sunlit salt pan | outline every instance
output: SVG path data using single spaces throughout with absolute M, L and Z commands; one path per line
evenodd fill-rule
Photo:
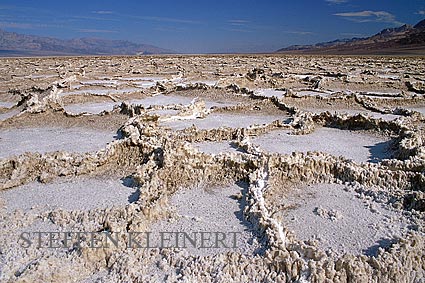
M 348 253 L 353 254 L 365 254 L 371 256 L 376 255 L 379 247 L 385 248 L 389 246 L 392 240 L 403 236 L 409 230 L 409 222 L 403 217 L 402 213 L 388 210 L 375 203 L 373 211 L 353 192 L 345 190 L 343 185 L 333 184 L 315 184 L 292 190 L 285 198 L 285 205 L 291 208 L 280 211 L 285 226 L 294 232 L 302 240 L 317 240 L 319 248 L 325 250 L 331 250 L 340 254 Z M 330 217 L 325 214 L 330 211 Z
M 166 80 L 165 79 L 164 77 L 122 77 L 118 79 L 120 80 L 129 81 L 149 81 L 153 82 Z
M 317 129 L 312 133 L 305 135 L 291 135 L 289 130 L 277 130 L 252 139 L 252 143 L 267 151 L 283 154 L 290 154 L 293 152 L 298 152 L 319 151 L 338 156 L 342 156 L 346 158 L 351 159 L 356 162 L 378 162 L 386 158 L 391 158 L 391 153 L 390 148 L 391 142 L 388 138 L 375 136 L 363 131 L 353 131 L 322 127 Z
M 122 81 L 127 81 L 132 82 L 132 84 L 139 88 L 149 88 L 154 86 L 158 83 L 156 82 L 163 82 L 167 80 L 163 77 L 123 77 L 119 79 Z
M 159 94 L 159 95 L 152 96 L 141 99 L 134 99 L 129 101 L 129 103 L 134 104 L 142 105 L 145 107 L 153 106 L 166 105 L 170 105 L 179 104 L 186 105 L 191 103 L 193 99 L 193 98 L 189 97 L 177 96 L 171 96 Z
M 0 158 L 4 158 L 13 155 L 18 155 L 27 152 L 34 152 L 43 153 L 64 150 L 62 151 L 77 152 L 87 152 L 99 150 L 104 147 L 110 142 L 114 140 L 115 133 L 108 131 L 103 131 L 84 128 L 66 128 L 44 127 L 42 128 L 5 129 L 0 131 L 0 148 L 3 148 L 0 152 Z
M 302 79 L 302 80 L 307 78 L 308 77 L 310 76 L 308 75 L 292 75 L 290 76 L 298 79 Z
M 134 83 L 133 84 L 140 88 L 148 88 L 152 87 L 156 85 L 156 82 L 146 81 L 138 81 Z
M 58 74 L 42 74 L 38 75 L 33 75 L 27 76 L 27 78 L 36 79 L 44 79 L 58 77 Z
M 277 120 L 286 120 L 287 117 L 283 115 L 256 115 L 244 114 L 222 113 L 213 113 L 202 119 L 184 120 L 172 121 L 164 122 L 163 125 L 170 128 L 174 130 L 180 130 L 191 127 L 193 124 L 199 129 L 210 129 L 222 127 L 239 128 L 245 128 L 252 125 L 261 125 L 265 124 L 270 123 Z
M 277 90 L 271 89 L 259 89 L 254 92 L 255 95 L 267 97 L 277 97 L 279 98 L 285 95 L 286 93 L 286 91 Z
M 252 224 L 244 219 L 241 203 L 231 196 L 241 192 L 242 188 L 235 184 L 227 186 L 215 188 L 213 187 L 200 187 L 189 189 L 182 189 L 176 192 L 170 199 L 170 204 L 175 212 L 172 221 L 168 221 L 164 220 L 153 223 L 150 229 L 153 231 L 183 231 L 190 235 L 205 231 L 209 231 L 234 232 L 238 233 L 236 248 L 231 250 L 244 254 L 253 254 L 258 249 L 262 247 L 257 240 Z M 188 245 L 186 248 L 190 254 L 203 256 L 229 252 L 229 248 L 218 247 L 210 248 L 194 248 Z
M 9 190 L 1 192 L 0 195 L 5 201 L 7 209 L 11 211 L 18 209 L 25 211 L 33 209 L 44 211 L 53 209 L 74 210 L 84 210 L 100 208 L 107 208 L 116 205 L 126 206 L 131 200 L 131 196 L 135 193 L 135 188 L 127 187 L 123 183 L 119 178 L 115 179 L 108 177 L 106 178 L 88 178 L 66 179 L 60 179 L 48 184 L 42 184 L 38 182 L 26 184 L 22 186 Z
M 297 95 L 302 97 L 305 96 L 318 96 L 327 97 L 331 94 L 327 93 L 326 93 L 315 91 L 300 91 L 295 93 L 297 94 Z
M 0 101 L 0 109 L 1 107 L 5 108 L 9 108 L 13 107 L 16 103 L 12 102 L 6 102 Z
M 128 104 L 142 105 L 146 108 L 151 106 L 168 105 L 186 105 L 190 104 L 194 99 L 190 97 L 174 96 L 157 95 L 141 99 L 134 99 L 126 101 Z M 68 112 L 76 114 L 86 112 L 86 113 L 97 114 L 101 113 L 103 111 L 109 111 L 113 110 L 114 106 L 120 105 L 122 102 L 114 102 L 109 102 L 85 103 L 71 104 L 64 106 L 65 110 Z M 215 101 L 206 101 L 206 108 L 214 107 L 220 107 L 236 105 L 234 103 Z M 173 110 L 156 110 L 159 115 L 177 115 L 179 111 Z
M 119 102 L 100 102 L 98 103 L 85 103 L 73 104 L 64 106 L 64 109 L 68 112 L 76 114 L 85 112 L 88 113 L 94 114 L 98 114 L 104 111 L 112 111 L 114 106 L 118 105 L 121 103 Z
M 399 76 L 395 75 L 378 75 L 379 78 L 394 80 L 399 80 L 400 78 Z
M 165 105 L 174 105 L 176 104 L 187 105 L 193 102 L 194 97 L 187 97 L 175 95 L 164 95 L 161 94 L 141 99 L 130 100 L 129 103 L 142 105 L 146 107 L 150 106 Z M 233 106 L 237 104 L 236 102 L 231 102 L 219 100 L 213 101 L 215 100 L 204 99 L 200 98 L 200 100 L 203 100 L 207 109 L 214 107 L 218 107 Z
M 62 92 L 61 96 L 62 94 L 63 96 L 70 95 L 79 95 L 86 94 L 105 95 L 122 94 L 127 93 L 138 92 L 141 90 L 137 88 L 112 89 L 98 88 L 100 89 L 91 89 L 77 90 L 66 92 Z
M 110 86 L 114 86 L 119 82 L 115 80 L 87 80 L 85 81 L 80 81 L 79 83 L 83 85 L 95 85 Z
M 5 120 L 14 116 L 15 115 L 19 114 L 20 112 L 19 110 L 15 109 L 14 110 L 10 110 L 6 112 L 0 114 L 0 121 Z
M 406 108 L 412 111 L 415 111 L 421 113 L 423 115 L 425 115 L 425 107 L 408 107 Z

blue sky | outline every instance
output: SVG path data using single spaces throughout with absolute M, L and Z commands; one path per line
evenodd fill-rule
M 399 26 L 405 23 L 414 24 L 425 18 L 425 0 L 296 0 L 292 1 L 276 0 L 217 0 L 213 1 L 193 0 L 108 1 L 71 0 L 73 1 L 49 0 L 26 1 L 22 0 L 0 0 L 0 29 L 21 33 L 55 37 L 66 39 L 80 37 L 96 37 L 114 39 L 126 39 L 134 42 L 151 44 L 185 53 L 267 52 L 295 44 L 309 44 L 343 38 L 367 36 L 379 32 L 382 28 Z

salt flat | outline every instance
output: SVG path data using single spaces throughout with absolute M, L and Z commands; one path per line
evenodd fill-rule
M 313 184 L 304 187 L 298 188 L 291 192 L 285 201 L 285 205 L 289 208 L 281 212 L 282 218 L 285 226 L 292 230 L 303 240 L 317 240 L 319 245 L 322 249 L 331 251 L 337 254 L 363 254 L 375 256 L 379 247 L 385 248 L 409 231 L 409 224 L 400 213 L 384 208 L 379 204 L 373 204 L 369 207 L 367 202 L 357 197 L 354 191 L 346 190 L 345 185 L 329 184 Z
M 298 56 L 273 54 L 269 55 L 196 55 L 0 58 L 0 214 L 0 282 L 65 282 L 71 279 L 78 282 L 236 282 L 418 282 L 424 278 L 425 224 L 423 156 L 425 135 L 424 112 L 424 60 L 418 57 Z M 213 244 L 225 242 L 223 236 L 237 235 L 234 242 L 216 247 L 185 246 L 161 245 L 161 235 L 173 236 L 178 235 L 220 235 Z M 44 237 L 44 246 L 39 247 L 22 239 L 22 233 L 50 232 L 54 236 L 81 232 L 88 233 L 81 239 L 72 238 L 70 247 L 48 248 L 49 236 Z M 93 233 L 117 235 L 120 245 L 91 249 Z M 132 236 L 147 233 L 160 245 L 153 247 L 137 247 Z
M 287 116 L 283 115 L 282 116 L 266 115 L 244 114 L 218 113 L 213 113 L 202 119 L 195 119 L 174 121 L 164 122 L 163 125 L 170 128 L 174 130 L 182 130 L 189 127 L 193 125 L 200 129 L 210 129 L 222 127 L 240 128 L 247 127 L 253 125 L 260 125 L 270 123 L 277 120 L 286 120 Z
M 124 206 L 131 202 L 133 193 L 135 193 L 135 188 L 125 186 L 120 178 L 114 179 L 108 177 L 104 178 L 83 178 L 58 180 L 50 184 L 30 183 L 19 187 L 13 190 L 9 190 L 0 192 L 0 197 L 3 201 L 8 211 L 21 210 L 27 212 L 32 210 L 39 211 L 46 211 L 58 209 L 71 210 L 83 210 L 107 208 L 114 205 L 119 206 Z
M 283 154 L 290 154 L 296 151 L 302 152 L 313 151 L 319 151 L 328 153 L 337 156 L 342 156 L 357 162 L 379 162 L 386 158 L 391 158 L 391 150 L 390 148 L 391 142 L 388 138 L 375 136 L 361 131 L 353 131 L 330 128 L 323 127 L 315 130 L 314 132 L 306 135 L 294 135 L 289 131 L 274 131 L 253 139 L 253 143 L 259 146 L 264 150 Z
M 64 128 L 47 127 L 45 128 L 6 129 L 0 131 L 0 143 L 2 150 L 0 153 L 0 158 L 4 158 L 13 155 L 18 155 L 27 152 L 33 152 L 44 153 L 56 151 L 85 152 L 95 151 L 101 149 L 114 140 L 115 133 L 108 131 L 101 131 L 84 128 Z

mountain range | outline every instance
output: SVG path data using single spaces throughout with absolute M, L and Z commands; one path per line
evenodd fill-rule
M 387 28 L 372 36 L 363 38 L 340 39 L 328 42 L 319 43 L 312 45 L 295 45 L 280 49 L 276 52 L 280 53 L 297 54 L 329 54 L 342 55 L 346 54 L 353 55 L 372 55 L 376 54 L 381 55 L 396 55 L 400 54 L 415 55 L 425 55 L 425 20 L 423 20 L 414 26 L 409 25 L 405 25 L 395 28 Z
M 21 34 L 5 31 L 0 29 L 0 56 L 42 56 L 65 55 L 127 55 L 150 54 L 173 54 L 177 52 L 150 45 L 135 43 L 123 40 L 112 40 L 96 38 L 81 38 L 66 40 L 55 38 Z M 319 43 L 312 45 L 295 45 L 280 49 L 275 52 L 279 53 L 290 54 L 301 54 L 370 55 L 376 54 L 383 55 L 399 55 L 403 54 L 412 55 L 425 55 L 425 19 L 414 26 L 409 25 L 405 25 L 395 28 L 387 28 L 372 36 L 363 38 L 339 39 L 332 41 Z
M 8 32 L 0 29 L 0 56 L 29 56 L 72 55 L 125 55 L 148 54 L 171 54 L 176 52 L 145 44 L 140 44 L 122 40 L 111 40 L 95 38 L 82 38 L 66 40 L 55 38 L 20 34 L 12 32 Z

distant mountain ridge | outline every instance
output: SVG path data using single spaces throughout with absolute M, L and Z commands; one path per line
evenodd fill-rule
M 409 25 L 405 25 L 395 28 L 388 28 L 370 37 L 345 39 L 340 39 L 328 42 L 319 43 L 312 45 L 295 45 L 280 49 L 276 52 L 280 53 L 299 54 L 350 54 L 354 55 L 359 54 L 406 54 L 425 55 L 425 20 L 423 20 L 414 26 Z
M 66 40 L 55 38 L 20 34 L 12 32 L 8 32 L 0 29 L 0 56 L 10 56 L 63 55 L 125 55 L 148 54 L 166 54 L 175 53 L 173 51 L 146 44 L 140 44 L 122 40 L 111 40 L 95 38 L 81 38 Z

